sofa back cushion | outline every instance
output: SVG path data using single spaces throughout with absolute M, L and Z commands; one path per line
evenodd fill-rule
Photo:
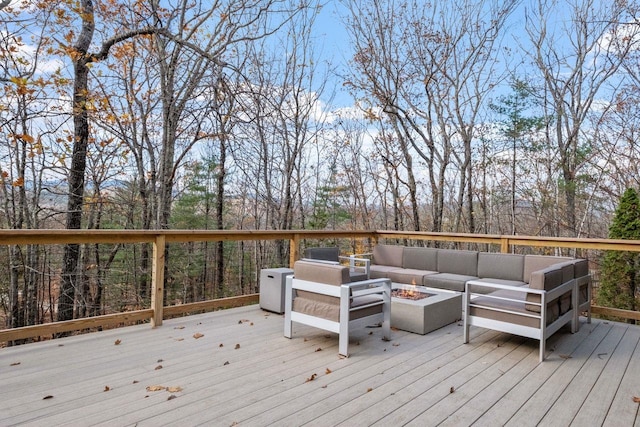
M 437 271 L 440 273 L 447 273 L 464 275 L 469 276 L 477 276 L 478 251 L 439 249 L 437 257 Z
M 402 268 L 403 257 L 403 253 L 404 247 L 397 245 L 376 245 L 373 249 L 373 264 L 392 266 Z
M 350 282 L 349 268 L 345 266 L 320 263 L 309 261 L 297 261 L 294 265 L 294 278 L 314 282 L 338 286 Z M 337 297 L 315 293 L 309 291 L 297 290 L 295 299 L 299 297 L 316 303 L 325 304 L 333 306 L 339 306 L 339 298 Z M 299 307 L 300 300 L 295 307 Z M 329 318 L 323 315 L 319 317 Z
M 543 269 L 535 271 L 531 273 L 531 279 L 529 284 L 529 288 L 550 291 L 563 283 L 563 269 L 557 265 L 554 265 Z M 526 299 L 529 302 L 540 303 L 541 299 L 540 295 L 528 293 Z M 526 304 L 526 309 L 535 312 L 541 312 L 541 307 L 538 305 Z M 552 307 L 558 307 L 558 300 L 548 301 L 548 309 Z
M 577 278 L 583 277 L 589 275 L 589 270 L 588 261 L 585 259 L 575 259 L 573 260 L 574 268 L 574 277 Z
M 312 248 L 307 248 L 304 253 L 305 258 L 315 259 L 329 261 L 338 262 L 339 260 L 340 251 L 338 247 L 316 247 Z
M 339 286 L 345 283 L 350 283 L 350 279 L 349 268 L 345 266 L 313 262 L 314 261 L 297 261 L 294 265 L 294 277 L 297 279 Z
M 478 255 L 478 271 L 477 276 L 481 278 L 491 278 L 523 282 L 524 259 L 524 255 L 514 254 L 480 252 Z
M 405 247 L 403 251 L 403 268 L 407 269 L 411 269 L 433 271 L 437 271 L 437 259 L 438 249 L 434 248 L 412 247 Z
M 541 255 L 525 255 L 523 277 L 523 281 L 530 284 L 531 274 L 532 272 L 544 269 L 560 262 L 572 260 L 572 258 L 566 257 L 547 256 Z

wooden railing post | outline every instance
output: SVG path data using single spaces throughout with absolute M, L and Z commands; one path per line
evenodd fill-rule
M 504 253 L 509 253 L 509 237 L 502 236 L 500 240 L 501 240 L 501 252 Z
M 300 238 L 299 234 L 293 234 L 291 239 L 290 240 L 290 268 L 293 268 L 294 263 L 299 259 L 299 252 Z
M 151 283 L 152 287 L 151 300 L 151 307 L 153 310 L 153 316 L 151 320 L 152 327 L 161 326 L 163 321 L 163 306 L 165 259 L 166 239 L 164 233 L 156 236 L 153 245 L 153 253 L 152 272 Z

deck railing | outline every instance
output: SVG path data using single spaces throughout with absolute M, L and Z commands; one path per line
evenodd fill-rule
M 164 317 L 220 308 L 233 307 L 258 302 L 258 294 L 254 294 L 164 307 L 164 257 L 166 245 L 172 243 L 215 241 L 283 240 L 288 240 L 290 248 L 290 266 L 300 257 L 300 247 L 302 239 L 331 239 L 368 240 L 372 246 L 381 239 L 389 241 L 428 241 L 493 245 L 502 252 L 509 252 L 512 247 L 530 247 L 567 248 L 591 250 L 601 250 L 640 251 L 640 241 L 584 238 L 518 236 L 400 231 L 347 231 L 265 230 L 243 231 L 173 230 L 1 230 L 0 235 L 0 245 L 46 245 L 74 243 L 80 244 L 91 243 L 150 243 L 153 247 L 151 282 L 151 307 L 146 309 L 18 328 L 0 330 L 0 342 L 5 342 L 78 330 L 144 321 L 149 321 L 152 327 L 161 326 Z M 591 311 L 595 314 L 615 316 L 627 319 L 640 320 L 640 312 L 593 306 Z

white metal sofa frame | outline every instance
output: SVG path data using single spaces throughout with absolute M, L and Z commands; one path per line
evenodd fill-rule
M 294 266 L 294 274 L 286 279 L 284 336 L 292 339 L 292 332 L 293 322 L 307 325 L 339 334 L 339 354 L 348 357 L 349 334 L 351 330 L 378 323 L 382 324 L 383 339 L 390 339 L 391 305 L 391 281 L 387 279 L 376 279 L 354 282 L 350 282 L 349 267 L 301 260 L 296 262 Z M 302 311 L 296 311 L 294 307 L 294 292 L 303 291 L 309 292 L 317 296 L 332 297 L 336 298 L 339 305 L 339 314 L 337 319 Z M 296 276 L 296 270 L 303 271 L 302 278 Z
M 470 281 L 466 283 L 463 304 L 464 344 L 469 342 L 469 326 L 476 326 L 539 340 L 539 362 L 543 361 L 545 357 L 546 339 L 556 332 L 567 323 L 571 323 L 571 332 L 575 333 L 577 329 L 577 316 L 578 298 L 576 280 L 572 279 L 551 290 L 545 290 L 476 281 Z M 571 295 L 571 306 L 567 311 L 548 324 L 548 303 L 556 300 L 570 291 Z M 527 300 L 527 295 L 539 295 L 539 302 Z M 524 309 L 525 305 L 539 307 L 539 312 Z M 485 315 L 476 315 L 470 314 L 475 309 L 484 310 Z M 532 320 L 540 326 L 536 327 L 524 324 L 527 319 Z M 503 316 L 507 317 L 511 316 L 512 321 L 498 319 Z M 477 288 L 486 288 L 482 293 L 474 292 Z

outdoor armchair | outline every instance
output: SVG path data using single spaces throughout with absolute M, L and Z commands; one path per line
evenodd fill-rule
M 307 325 L 339 334 L 339 354 L 349 356 L 348 348 L 350 332 L 354 329 L 378 324 L 382 326 L 383 338 L 390 339 L 391 283 L 390 279 L 377 279 L 354 282 L 350 282 L 349 267 L 333 264 L 301 260 L 294 263 L 294 275 L 287 278 L 285 296 L 285 313 L 284 336 L 288 338 L 292 337 L 293 322 Z

